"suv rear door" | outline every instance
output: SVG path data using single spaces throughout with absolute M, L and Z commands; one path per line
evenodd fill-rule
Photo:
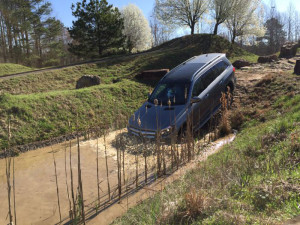
M 225 91 L 226 87 L 225 86 L 225 82 L 226 82 L 222 76 L 220 77 L 221 74 L 225 71 L 228 66 L 224 61 L 220 61 L 209 70 L 208 72 L 206 81 L 208 86 L 208 93 L 211 101 L 210 104 L 210 112 L 209 114 L 213 113 L 220 105 L 220 103 L 221 93 Z
M 193 129 L 197 129 L 203 117 L 208 113 L 208 109 L 207 104 L 208 106 L 209 102 L 208 98 L 203 97 L 200 102 L 196 103 L 195 103 L 191 106 L 192 108 L 192 117 Z M 200 97 L 201 93 L 207 88 L 204 85 L 204 83 L 202 77 L 200 77 L 195 81 L 192 92 L 192 96 L 190 97 Z
M 195 81 L 192 93 L 192 97 L 196 96 L 201 98 L 201 102 L 193 104 L 192 109 L 193 116 L 193 121 L 194 127 L 196 130 L 207 120 L 210 115 L 212 111 L 212 107 L 214 107 L 217 103 L 215 97 L 215 92 L 216 87 L 211 86 L 210 88 L 209 86 L 214 80 L 213 74 L 215 73 L 214 69 L 212 68 L 211 68 L 201 76 Z
M 222 95 L 220 94 L 225 91 L 226 91 L 226 81 L 223 75 L 219 80 L 218 78 L 229 66 L 226 62 L 222 61 L 219 61 L 214 67 L 215 73 L 214 75 L 217 80 L 217 85 L 216 83 L 217 88 L 215 94 L 216 94 L 215 98 L 218 99 L 218 103 L 220 104 L 220 99 Z
M 196 96 L 201 97 L 201 102 L 193 104 L 192 108 L 193 120 L 193 128 L 197 129 L 202 126 L 205 121 L 208 120 L 211 115 L 217 108 L 220 104 L 221 92 L 224 91 L 224 84 L 222 79 L 218 79 L 217 83 L 212 84 L 224 71 L 228 66 L 223 60 L 211 68 L 206 72 L 199 78 L 198 78 L 194 84 L 192 92 L 192 97 Z

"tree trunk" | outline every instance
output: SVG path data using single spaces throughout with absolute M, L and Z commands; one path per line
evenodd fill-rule
M 98 53 L 100 57 L 102 54 L 102 50 L 100 40 L 98 42 Z
M 195 25 L 196 24 L 192 22 L 191 27 L 190 25 L 191 31 L 191 35 L 195 34 L 194 33 Z
M 236 31 L 234 29 L 232 35 L 231 43 L 234 44 L 236 36 Z
M 100 37 L 96 37 L 98 38 L 98 50 L 99 58 L 102 54 L 102 50 L 103 51 L 101 43 L 101 38 Z M 98 24 L 97 27 L 97 36 L 102 34 L 100 34 L 100 29 Z
M 13 32 L 15 45 L 14 48 L 15 48 L 14 55 L 15 61 L 17 65 L 19 63 L 19 59 L 20 55 L 18 52 L 18 48 L 20 48 L 20 42 L 17 42 L 21 40 L 19 39 L 18 39 L 17 35 L 17 31 L 15 30 L 17 30 L 14 26 L 13 28 Z
M 14 58 L 13 57 L 12 46 L 13 46 L 12 41 L 13 41 L 10 24 L 7 24 L 7 35 L 8 39 L 9 53 L 10 59 Z
M 214 30 L 213 34 L 216 35 L 217 35 L 219 23 L 217 21 L 214 28 Z
M 1 43 L 2 49 L 3 59 L 5 63 L 7 62 L 7 58 L 6 51 L 7 51 L 6 46 L 6 40 L 4 30 L 4 23 L 2 19 L 1 19 L 0 23 L 1 31 Z
M 39 38 L 39 55 L 42 60 L 42 51 L 41 38 Z
M 25 38 L 26 42 L 26 51 L 28 58 L 29 56 L 30 51 L 29 40 L 28 31 L 25 31 L 25 35 L 26 39 Z
M 22 54 L 26 53 L 25 52 L 25 44 L 26 46 L 25 41 L 25 36 L 23 31 L 21 31 L 21 36 L 19 37 L 22 42 Z

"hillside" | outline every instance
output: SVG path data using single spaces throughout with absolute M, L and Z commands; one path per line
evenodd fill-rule
M 155 195 L 130 210 L 121 218 L 115 221 L 114 224 L 242 224 L 283 224 L 286 220 L 298 216 L 298 225 L 300 210 L 299 206 L 300 196 L 300 132 L 299 128 L 300 120 L 300 78 L 289 70 L 282 71 L 274 68 L 273 65 L 266 65 L 261 67 L 243 71 L 237 71 L 238 86 L 235 95 L 235 101 L 229 116 L 231 127 L 238 130 L 236 138 L 232 143 L 227 145 L 217 153 L 211 156 L 204 162 L 199 161 L 196 167 Z M 199 147 L 198 152 L 204 152 Z
M 72 122 L 74 129 L 78 114 L 78 127 L 82 130 L 99 123 L 104 127 L 113 127 L 116 122 L 125 125 L 129 116 L 146 98 L 148 91 L 153 87 L 153 83 L 145 83 L 137 80 L 133 77 L 146 69 L 172 68 L 192 56 L 212 52 L 222 52 L 227 54 L 232 61 L 236 57 L 249 59 L 255 61 L 257 57 L 243 50 L 220 37 L 205 34 L 201 35 L 187 36 L 175 39 L 142 54 L 109 59 L 100 63 L 79 65 L 57 70 L 34 73 L 24 76 L 0 81 L 0 102 L 1 106 L 0 117 L 0 138 L 2 139 L 1 148 L 7 145 L 7 138 L 6 129 L 8 116 L 12 116 L 12 144 L 19 145 L 49 139 L 69 133 L 68 121 Z M 101 85 L 79 90 L 75 89 L 76 80 L 84 74 L 99 75 L 101 79 Z
M 0 77 L 4 75 L 13 74 L 21 72 L 24 72 L 33 70 L 32 68 L 17 64 L 9 63 L 0 63 Z

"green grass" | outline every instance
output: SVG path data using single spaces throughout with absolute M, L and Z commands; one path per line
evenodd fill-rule
M 0 89 L 4 92 L 14 94 L 25 94 L 45 92 L 57 90 L 71 90 L 75 89 L 76 81 L 84 74 L 96 75 L 100 76 L 103 84 L 108 84 L 112 83 L 113 79 L 120 78 L 126 78 L 131 79 L 144 70 L 166 68 L 171 69 L 193 56 L 206 53 L 217 52 L 226 53 L 229 58 L 233 61 L 238 58 L 243 58 L 252 62 L 257 61 L 257 56 L 247 52 L 235 45 L 231 46 L 229 42 L 221 37 L 204 34 L 206 35 L 185 36 L 165 43 L 161 46 L 155 48 L 154 51 L 147 52 L 146 54 L 134 56 L 126 56 L 119 58 L 113 58 L 101 63 L 95 64 L 88 64 L 70 67 L 59 70 L 41 72 L 37 74 L 31 74 L 24 77 L 20 77 L 8 80 L 0 81 Z
M 276 104 L 281 104 L 285 110 L 284 114 L 265 123 L 248 123 L 237 136 L 234 142 L 226 146 L 218 153 L 209 157 L 207 161 L 200 163 L 198 167 L 186 174 L 183 178 L 167 187 L 164 191 L 145 201 L 141 204 L 131 209 L 121 218 L 116 220 L 114 224 L 277 224 L 300 214 L 300 197 L 299 193 L 300 187 L 300 128 L 294 124 L 300 124 L 300 95 L 292 96 L 284 96 L 278 100 Z M 203 200 L 193 205 L 188 197 L 191 193 Z
M 267 82 L 258 87 L 254 84 L 247 87 L 247 91 L 239 90 L 238 100 L 233 104 L 231 123 L 231 127 L 240 119 L 242 123 L 233 127 L 239 130 L 235 140 L 230 144 L 225 146 L 217 154 L 210 156 L 206 162 L 202 162 L 193 170 L 185 174 L 183 178 L 166 187 L 164 191 L 145 201 L 141 204 L 131 209 L 121 218 L 116 220 L 114 224 L 277 224 L 300 214 L 300 197 L 299 193 L 300 185 L 300 91 L 299 86 L 293 84 L 298 83 L 297 76 L 289 72 L 275 73 L 271 83 Z M 238 112 L 242 113 L 241 117 Z
M 124 124 L 127 120 L 129 115 L 146 99 L 148 86 L 127 79 L 117 83 L 98 86 L 77 90 L 70 90 L 54 91 L 45 93 L 16 95 L 4 94 L 0 95 L 0 100 L 1 110 L 0 114 L 1 118 L 8 118 L 9 114 L 12 118 L 12 138 L 11 140 L 13 145 L 20 145 L 31 142 L 50 139 L 68 133 L 68 121 L 72 121 L 74 129 L 78 113 L 78 125 L 80 130 L 84 130 L 92 126 L 101 125 L 104 129 L 115 125 L 116 120 Z M 5 129 L 0 129 L 0 138 L 2 139 L 1 148 L 7 147 L 7 135 Z M 2 124 L 3 128 L 6 125 Z
M 0 76 L 11 74 L 22 72 L 25 72 L 33 70 L 32 68 L 17 64 L 9 63 L 0 63 Z
M 12 128 L 13 136 L 11 141 L 14 146 L 53 138 L 67 133 L 67 120 L 76 121 L 76 112 L 79 116 L 78 121 L 81 130 L 96 123 L 101 123 L 111 126 L 119 119 L 124 123 L 131 113 L 136 110 L 145 99 L 149 90 L 155 84 L 137 80 L 133 77 L 145 70 L 167 68 L 171 69 L 192 56 L 214 52 L 225 52 L 229 58 L 242 57 L 256 58 L 256 56 L 245 51 L 235 45 L 231 45 L 228 41 L 220 37 L 206 34 L 177 38 L 141 55 L 118 57 L 113 57 L 101 63 L 79 65 L 56 70 L 34 73 L 24 76 L 0 81 L 0 137 L 2 141 L 0 149 L 4 148 L 7 144 L 6 128 L 8 115 L 12 115 Z M 76 90 L 76 81 L 84 74 L 100 76 L 101 82 L 100 86 Z M 114 83 L 114 79 L 119 79 L 119 83 Z
M 237 60 L 242 59 L 251 63 L 257 63 L 258 57 L 257 55 L 251 54 L 246 54 L 242 56 L 240 56 L 230 57 L 229 59 L 231 62 L 232 63 Z

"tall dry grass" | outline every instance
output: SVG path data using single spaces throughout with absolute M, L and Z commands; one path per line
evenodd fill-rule
M 221 101 L 221 105 L 222 113 L 221 119 L 218 130 L 218 136 L 222 137 L 227 135 L 231 133 L 231 127 L 229 118 L 230 118 L 229 110 L 230 104 L 229 99 L 231 99 L 231 96 L 230 89 L 228 89 L 227 93 L 223 93 L 222 91 L 222 96 L 220 100 Z
M 53 148 L 52 147 L 52 151 L 53 161 L 55 174 L 56 188 L 57 200 L 58 204 L 59 216 L 60 220 L 58 221 L 60 222 L 62 221 L 61 210 L 60 200 L 59 191 L 58 183 L 57 174 L 57 170 L 55 156 Z

